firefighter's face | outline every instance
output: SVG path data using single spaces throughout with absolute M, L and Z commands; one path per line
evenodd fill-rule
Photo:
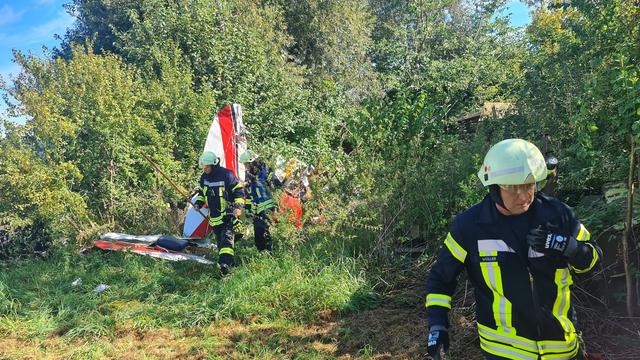
M 534 183 L 531 187 L 527 185 L 518 186 L 516 190 L 500 186 L 500 193 L 505 207 L 511 215 L 517 215 L 525 213 L 531 205 L 534 199 L 536 187 Z
M 209 174 L 211 173 L 213 168 L 212 165 L 205 165 L 203 168 L 204 173 Z
M 254 162 L 252 162 L 248 164 L 247 169 L 252 175 L 257 175 L 259 169 L 258 165 Z

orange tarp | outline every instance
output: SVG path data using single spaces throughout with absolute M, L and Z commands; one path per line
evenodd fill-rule
M 301 221 L 303 213 L 302 204 L 300 198 L 292 195 L 287 192 L 284 192 L 281 197 L 280 202 L 280 211 L 288 214 L 288 219 L 298 228 L 302 228 L 302 221 Z

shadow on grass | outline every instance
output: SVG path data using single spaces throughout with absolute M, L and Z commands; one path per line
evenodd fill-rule
M 335 356 L 341 358 L 405 359 L 431 359 L 427 354 L 426 341 L 426 333 L 427 323 L 425 315 L 420 280 L 413 279 L 403 287 L 390 293 L 383 297 L 376 297 L 369 307 L 358 306 L 361 310 L 341 315 L 336 321 L 335 339 L 337 339 Z M 474 327 L 466 324 L 462 326 L 455 326 L 451 328 L 452 344 L 448 359 L 478 360 L 482 359 L 477 339 L 477 334 Z M 463 324 L 469 314 L 461 312 L 454 312 L 453 321 Z M 353 299 L 355 303 L 362 304 L 361 294 L 356 292 Z

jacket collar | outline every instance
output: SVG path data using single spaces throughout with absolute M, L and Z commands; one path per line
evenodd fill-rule
M 484 199 L 479 205 L 480 208 L 479 213 L 477 220 L 478 224 L 491 224 L 496 223 L 498 219 L 498 215 L 495 203 L 488 194 Z

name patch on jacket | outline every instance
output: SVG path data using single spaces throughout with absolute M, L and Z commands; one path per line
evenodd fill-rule
M 220 181 L 214 182 L 206 181 L 206 180 L 202 183 L 206 186 L 211 187 L 217 187 L 224 186 L 224 181 Z
M 497 261 L 497 256 L 480 256 L 480 262 L 493 262 Z
M 493 262 L 497 261 L 497 253 L 501 252 L 505 252 L 516 253 L 513 249 L 501 239 L 481 239 L 477 241 L 480 262 Z

